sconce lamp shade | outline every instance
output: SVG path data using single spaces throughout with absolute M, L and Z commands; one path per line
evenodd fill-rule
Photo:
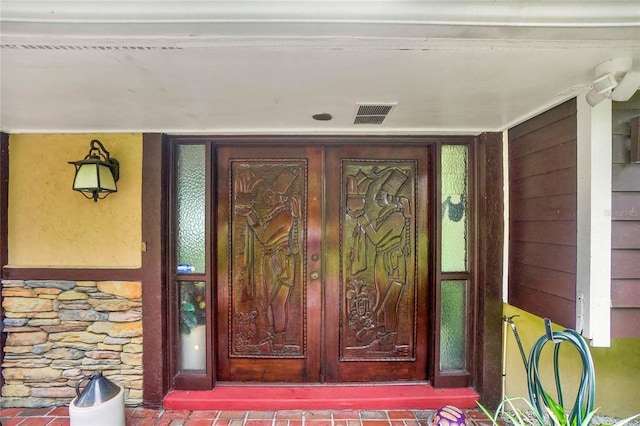
M 99 199 L 103 199 L 111 193 L 117 192 L 117 188 L 116 183 L 119 178 L 119 163 L 115 158 L 111 158 L 108 151 L 104 147 L 98 140 L 92 140 L 90 150 L 87 156 L 83 160 L 68 162 L 76 167 L 76 171 L 73 185 L 73 189 L 83 194 L 86 198 L 91 199 L 95 202 Z

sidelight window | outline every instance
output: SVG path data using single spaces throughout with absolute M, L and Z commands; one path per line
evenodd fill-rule
M 177 273 L 204 273 L 205 263 L 205 190 L 207 186 L 205 180 L 206 157 L 204 145 L 178 145 L 176 151 L 176 158 L 177 162 L 176 169 L 177 174 L 176 185 L 176 202 L 177 218 L 176 228 Z
M 440 386 L 451 386 L 468 385 L 469 376 L 470 324 L 472 318 L 470 314 L 471 277 L 470 257 L 469 183 L 470 167 L 469 163 L 470 149 L 467 144 L 449 145 L 441 145 L 440 158 L 440 234 L 439 277 L 437 285 L 438 300 L 437 311 L 439 326 L 436 376 L 433 380 Z
M 211 189 L 208 179 L 210 166 L 208 159 L 210 148 L 207 144 L 174 144 L 173 149 L 173 168 L 174 172 L 172 184 L 173 200 L 172 218 L 173 238 L 171 248 L 171 292 L 172 330 L 170 334 L 177 350 L 174 354 L 173 370 L 177 387 L 195 388 L 201 386 L 206 388 L 210 385 L 209 348 L 210 321 L 208 321 L 211 297 L 210 274 L 210 254 L 208 233 L 209 223 L 208 193 Z
M 467 203 L 468 195 L 467 191 L 468 181 L 468 147 L 464 145 L 443 145 L 441 156 L 441 192 L 442 206 L 441 219 L 442 227 L 441 250 L 442 254 L 441 269 L 443 273 L 468 271 L 468 226 Z

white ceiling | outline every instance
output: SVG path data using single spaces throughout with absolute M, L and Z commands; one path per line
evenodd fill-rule
M 632 56 L 635 68 L 640 70 L 640 2 L 608 1 L 391 1 L 266 1 L 183 1 L 1 0 L 0 17 L 1 53 L 0 130 L 7 132 L 130 132 L 278 134 L 332 133 L 475 134 L 484 131 L 500 131 L 573 96 L 585 94 L 597 64 L 617 56 Z M 353 125 L 356 103 L 397 103 L 382 125 Z M 321 122 L 311 119 L 314 113 L 330 113 L 334 120 Z

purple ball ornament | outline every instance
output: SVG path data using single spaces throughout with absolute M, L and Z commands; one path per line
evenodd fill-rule
M 466 416 L 464 412 L 458 408 L 454 406 L 447 405 L 437 409 L 431 418 L 429 422 L 429 426 L 469 426 Z

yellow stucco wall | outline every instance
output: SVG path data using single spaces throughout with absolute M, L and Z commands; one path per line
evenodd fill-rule
M 10 267 L 130 268 L 141 267 L 142 222 L 141 203 L 142 173 L 142 134 L 16 134 L 9 137 L 9 176 L 8 251 Z M 88 154 L 92 138 L 100 140 L 111 155 L 120 162 L 120 179 L 117 184 L 118 192 L 96 203 L 83 197 L 80 193 L 72 190 L 75 168 L 67 162 L 82 159 Z
M 640 412 L 640 339 L 613 339 L 611 347 L 607 348 L 589 347 L 594 364 L 596 388 L 595 399 L 595 408 L 599 407 L 598 414 L 620 417 L 627 417 Z M 523 362 L 512 329 L 508 328 L 506 332 L 506 362 L 505 393 L 507 397 L 528 397 L 526 374 Z M 561 379 L 565 401 L 565 405 L 569 410 L 572 405 L 579 385 L 582 363 L 576 350 L 564 342 L 561 347 L 560 365 Z M 504 305 L 504 316 L 518 315 L 514 320 L 524 348 L 525 354 L 528 360 L 530 350 L 535 343 L 545 332 L 543 319 L 509 305 Z M 553 343 L 549 342 L 545 345 L 539 364 L 544 389 L 556 398 L 555 381 L 553 377 Z M 560 326 L 553 329 L 564 330 Z

